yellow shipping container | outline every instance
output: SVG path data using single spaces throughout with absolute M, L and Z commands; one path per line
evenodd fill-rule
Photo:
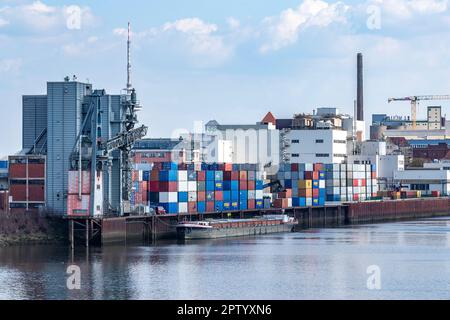
M 298 183 L 298 188 L 301 189 L 312 189 L 312 180 L 299 180 Z

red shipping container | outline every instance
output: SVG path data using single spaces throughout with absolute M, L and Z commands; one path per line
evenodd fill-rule
M 223 192 L 221 191 L 216 191 L 215 194 L 215 200 L 218 201 L 223 201 Z
M 371 177 L 373 178 L 371 179 L 376 179 L 377 177 L 376 176 L 376 172 L 372 172 Z
M 159 170 L 155 170 L 153 169 L 150 173 L 150 181 L 159 181 Z
M 311 171 L 305 171 L 304 176 L 305 176 L 305 180 L 313 180 L 313 172 Z
M 313 180 L 319 180 L 319 172 L 318 171 L 314 171 L 313 174 Z
M 248 186 L 248 190 L 255 190 L 256 186 L 256 182 L 252 180 L 247 182 Z
M 26 178 L 26 164 L 16 163 L 13 163 L 9 164 L 9 177 L 10 179 L 21 178 Z
M 12 197 L 12 201 L 27 201 L 26 196 L 26 184 L 14 184 L 10 185 L 10 196 Z
M 134 170 L 132 172 L 132 181 L 135 182 L 139 181 L 139 172 L 140 171 Z
M 237 171 L 232 171 L 231 178 L 232 181 L 236 181 L 239 180 L 239 172 Z
M 158 181 L 150 181 L 149 184 L 149 190 L 147 191 L 156 192 L 160 192 L 160 182 Z
M 208 201 L 210 202 L 206 202 L 206 211 L 209 212 L 215 212 L 215 202 L 213 201 Z
M 247 171 L 239 171 L 239 180 L 247 180 L 248 176 Z
M 148 200 L 148 192 L 146 191 L 142 193 L 142 200 L 143 204 L 147 204 Z
M 255 200 L 248 200 L 248 209 L 255 209 L 256 205 L 255 207 Z
M 148 190 L 148 182 L 146 181 L 142 181 L 139 183 L 140 185 L 139 191 L 140 190 L 143 192 L 147 192 Z
M 359 182 L 358 179 L 354 179 L 353 182 L 353 187 L 358 187 L 359 186 Z
M 231 172 L 232 170 L 232 164 L 230 163 L 226 163 L 224 166 L 224 171 Z
M 178 183 L 173 181 L 169 182 L 164 181 L 160 181 L 159 184 L 159 191 L 162 192 L 177 192 L 178 190 Z
M 227 171 L 223 172 L 223 179 L 224 181 L 228 181 L 232 180 L 231 175 L 232 177 L 232 172 L 230 171 Z
M 198 171 L 197 174 L 197 181 L 206 181 L 206 171 Z
M 361 185 L 362 187 L 366 187 L 367 183 L 366 184 L 366 179 L 362 179 L 361 181 Z
M 359 199 L 359 194 L 354 194 L 353 197 L 353 201 L 358 201 Z
M 45 201 L 45 187 L 42 183 L 42 185 L 28 185 L 28 201 L 32 201 L 43 202 Z
M 162 170 L 163 166 L 163 164 L 159 162 L 155 162 L 157 163 L 153 163 L 153 170 L 157 169 L 156 170 L 157 172 Z
M 323 171 L 324 166 L 323 165 L 322 163 L 317 163 L 315 164 L 314 165 L 314 171 Z
M 222 164 L 218 164 L 218 171 L 224 171 L 225 167 L 225 164 L 221 163 Z
M 189 202 L 188 205 L 188 212 L 191 213 L 197 213 L 197 202 Z
M 239 180 L 239 189 L 242 190 L 248 190 L 248 184 L 247 180 Z
M 313 189 L 313 196 L 314 198 L 318 198 L 319 196 L 319 189 Z
M 295 172 L 299 170 L 299 165 L 297 163 L 293 163 L 292 165 L 291 163 L 291 171 Z
M 197 200 L 198 202 L 202 202 L 206 201 L 206 192 L 204 191 L 199 191 L 197 194 Z

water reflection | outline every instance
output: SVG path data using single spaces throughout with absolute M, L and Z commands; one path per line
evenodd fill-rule
M 161 242 L 154 246 L 107 247 L 76 250 L 72 253 L 66 246 L 29 246 L 4 248 L 0 249 L 0 299 L 234 299 L 424 299 L 431 298 L 446 299 L 450 298 L 449 286 L 450 282 L 450 218 L 440 218 L 421 221 L 333 229 L 311 230 L 299 233 L 271 235 L 256 237 L 182 243 L 172 242 Z M 366 288 L 367 275 L 366 270 L 369 265 L 379 265 L 382 275 L 382 291 L 371 291 Z M 66 270 L 70 264 L 77 264 L 81 270 L 81 290 L 68 290 L 66 286 L 67 275 Z

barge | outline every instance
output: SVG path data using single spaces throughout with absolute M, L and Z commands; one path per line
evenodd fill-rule
M 295 218 L 291 218 L 286 215 L 267 215 L 260 218 L 246 219 L 228 219 L 201 221 L 192 222 L 190 221 L 186 221 L 179 223 L 176 227 L 178 239 L 184 240 L 203 239 L 209 239 L 233 237 L 244 236 L 250 236 L 274 233 L 289 232 L 293 231 L 298 222 Z

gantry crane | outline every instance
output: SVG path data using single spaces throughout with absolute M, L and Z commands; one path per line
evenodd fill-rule
M 417 129 L 416 128 L 417 120 L 417 105 L 419 101 L 432 100 L 450 100 L 450 95 L 426 95 L 422 96 L 412 96 L 400 98 L 390 98 L 388 99 L 388 103 L 390 103 L 396 101 L 410 101 L 411 103 L 411 117 L 413 130 Z

